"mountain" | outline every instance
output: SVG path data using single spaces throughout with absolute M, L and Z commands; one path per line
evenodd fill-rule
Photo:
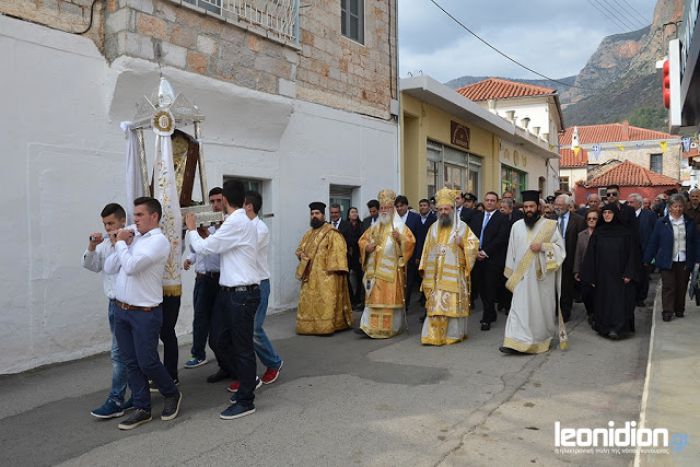
M 655 67 L 656 61 L 667 55 L 668 33 L 674 29 L 663 25 L 681 20 L 684 0 L 657 0 L 652 24 L 639 30 L 605 37 L 578 75 L 559 79 L 570 86 L 546 80 L 513 80 L 558 89 L 563 110 L 564 122 L 568 126 L 616 122 L 627 120 L 633 125 L 658 130 L 668 130 L 665 122 L 666 112 L 661 100 L 661 73 Z M 488 77 L 464 76 L 450 81 L 446 85 L 456 88 L 479 81 Z

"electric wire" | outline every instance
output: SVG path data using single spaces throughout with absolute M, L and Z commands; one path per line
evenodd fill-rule
M 652 22 L 643 15 L 627 0 L 620 0 L 623 2 L 627 5 L 632 12 L 634 12 L 636 16 L 640 18 L 645 25 L 650 23 Z
M 609 21 L 617 27 L 623 28 L 621 29 L 626 30 L 629 28 L 626 26 L 615 17 L 615 15 L 611 14 L 608 10 L 604 9 L 604 6 L 597 4 L 599 3 L 594 3 L 594 0 L 587 0 L 589 4 L 595 8 L 599 12 Z
M 637 19 L 632 17 L 629 13 L 625 11 L 625 8 L 620 6 L 617 0 L 600 0 L 607 4 L 617 15 L 634 29 L 640 29 L 642 27 L 647 26 L 641 22 Z

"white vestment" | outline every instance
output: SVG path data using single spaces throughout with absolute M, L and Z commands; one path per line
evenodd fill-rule
M 504 273 L 510 279 L 507 285 L 513 293 L 513 298 L 505 329 L 504 346 L 521 352 L 532 353 L 546 352 L 549 348 L 551 339 L 558 331 L 558 305 L 557 300 L 560 294 L 560 269 L 566 255 L 564 241 L 557 227 L 556 221 L 540 218 L 530 230 L 522 219 L 513 224 L 509 240 Z M 542 243 L 542 250 L 538 253 L 528 254 L 531 243 Z M 526 255 L 533 256 L 528 266 Z

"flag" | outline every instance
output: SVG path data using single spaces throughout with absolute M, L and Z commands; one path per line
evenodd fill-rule
M 683 149 L 684 152 L 688 152 L 690 150 L 691 140 L 689 137 L 683 137 L 681 140 L 682 145 Z
M 132 126 L 131 122 L 125 121 L 120 123 L 120 127 L 125 133 L 127 137 L 126 158 L 126 193 L 127 197 L 125 205 L 127 216 L 127 225 L 133 224 L 133 212 L 134 208 L 133 203 L 134 200 L 145 195 L 141 172 L 141 165 L 139 157 L 139 145 L 136 131 Z
M 156 154 L 154 168 L 154 198 L 160 202 L 162 207 L 162 215 L 160 223 L 160 228 L 169 241 L 171 246 L 170 254 L 166 263 L 163 279 L 163 293 L 167 296 L 181 296 L 181 266 L 182 218 L 176 184 L 171 135 L 174 130 L 175 119 L 168 110 L 160 110 L 153 116 L 153 129 L 156 135 L 155 142 L 155 148 Z
M 578 146 L 572 148 L 573 151 L 575 156 L 576 156 L 576 158 L 581 150 L 582 149 Z
M 665 152 L 668 148 L 668 142 L 666 141 L 661 141 L 659 144 L 660 147 L 662 152 Z
M 601 153 L 601 149 L 600 145 L 596 144 L 595 143 L 592 147 L 592 150 L 595 161 L 598 161 Z
M 624 145 L 618 145 L 617 148 L 620 151 L 624 151 L 625 149 Z

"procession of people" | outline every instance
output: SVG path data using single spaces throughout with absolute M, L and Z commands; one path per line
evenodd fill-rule
M 611 184 L 604 203 L 591 195 L 586 206 L 577 207 L 569 193 L 561 193 L 545 200 L 537 190 L 519 192 L 520 203 L 512 193 L 486 192 L 480 211 L 475 194 L 444 188 L 412 210 L 406 197 L 386 188 L 367 204 L 369 215 L 361 221 L 358 208 L 350 207 L 344 219 L 340 205 L 331 203 L 327 220 L 325 202 L 314 201 L 309 204 L 309 226 L 295 251 L 300 292 L 296 315 L 297 335 L 330 335 L 351 328 L 366 338 L 389 339 L 408 330 L 407 310 L 412 293 L 419 292 L 420 344 L 431 346 L 455 345 L 468 337 L 467 321 L 479 297 L 483 306 L 479 330 L 489 333 L 501 310 L 507 318 L 500 352 L 513 355 L 546 353 L 556 341 L 563 350 L 569 346 L 565 323 L 571 319 L 573 301 L 584 303 L 592 329 L 602 336 L 616 341 L 635 334 L 634 308 L 643 305 L 648 292 L 649 273 L 654 267 L 661 271 L 663 321 L 683 317 L 688 279 L 700 256 L 700 238 L 696 222 L 700 222 L 700 190 L 690 192 L 690 204 L 682 194 L 672 194 L 658 214 L 643 206 L 642 196 L 632 193 L 625 204 L 620 201 L 620 187 Z M 197 225 L 193 214 L 184 215 L 188 253 L 181 268 L 195 270 L 193 344 L 184 368 L 195 369 L 208 363 L 205 346 L 208 342 L 218 369 L 205 379 L 210 383 L 227 382 L 230 406 L 219 415 L 226 421 L 255 413 L 255 390 L 278 380 L 284 362 L 263 329 L 272 278 L 267 264 L 270 241 L 269 230 L 259 215 L 263 201 L 260 193 L 245 190 L 240 181 L 229 181 L 209 191 L 211 211 L 225 213 L 224 221 L 207 226 Z M 93 233 L 83 256 L 84 268 L 102 273 L 112 339 L 112 387 L 104 404 L 91 412 L 95 418 L 108 419 L 130 414 L 118 427 L 127 431 L 151 420 L 151 392 L 159 392 L 165 400 L 161 420 L 171 420 L 178 415 L 183 397 L 176 371 L 166 366 L 158 355 L 158 340 L 167 338 L 162 328 L 175 326 L 165 320 L 163 276 L 171 247 L 159 227 L 163 210 L 158 200 L 142 196 L 133 201 L 134 225 L 126 225 L 126 211 L 118 204 L 108 203 L 100 214 L 107 234 Z M 257 370 L 257 359 L 266 367 L 261 376 Z

